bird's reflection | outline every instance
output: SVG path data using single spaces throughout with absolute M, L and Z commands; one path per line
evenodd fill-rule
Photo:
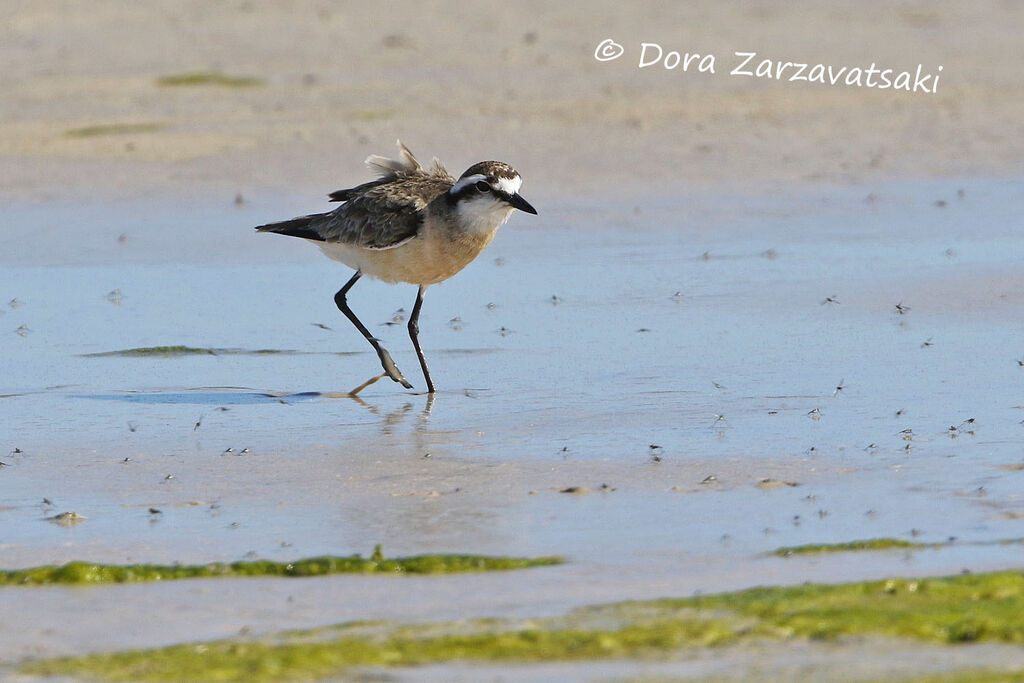
M 389 436 L 393 434 L 395 426 L 400 425 L 406 417 L 414 408 L 413 402 L 409 401 L 395 409 L 383 414 L 379 406 L 364 399 L 358 394 L 364 389 L 387 375 L 381 374 L 368 380 L 349 392 L 327 393 L 322 395 L 340 398 L 349 398 L 376 416 L 382 416 L 381 424 L 382 434 Z M 419 413 L 415 426 L 415 432 L 419 434 L 427 429 L 430 417 L 436 398 L 436 393 L 425 393 L 426 398 L 423 410 Z

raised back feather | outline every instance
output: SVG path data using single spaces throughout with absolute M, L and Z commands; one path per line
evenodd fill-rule
M 400 152 L 400 160 L 394 160 L 378 155 L 369 155 L 365 161 L 366 165 L 378 175 L 377 179 L 352 188 L 335 191 L 329 195 L 331 201 L 344 202 L 365 194 L 375 188 L 399 179 L 415 179 L 426 180 L 432 184 L 438 181 L 454 183 L 454 181 L 436 156 L 429 171 L 423 168 L 410 151 L 401 141 L 397 139 L 396 143 Z
M 373 154 L 367 157 L 364 163 L 382 178 L 399 175 L 405 173 L 423 172 L 422 167 L 407 147 L 398 139 L 396 143 L 399 149 L 401 158 L 397 160 L 390 159 L 379 155 Z

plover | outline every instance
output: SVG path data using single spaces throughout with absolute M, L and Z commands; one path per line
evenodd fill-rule
M 286 221 L 259 226 L 255 230 L 304 238 L 315 243 L 328 257 L 341 262 L 357 271 L 333 297 L 338 308 L 373 346 L 388 377 L 408 388 L 412 388 L 379 340 L 372 335 L 349 307 L 345 296 L 364 274 L 390 283 L 405 282 L 420 286 L 408 323 L 409 334 L 419 360 L 429 393 L 436 392 L 418 338 L 418 319 L 426 289 L 455 275 L 479 255 L 515 208 L 536 215 L 537 211 L 518 192 L 522 183 L 519 173 L 505 162 L 485 161 L 472 165 L 457 179 L 451 176 L 436 157 L 430 169 L 424 169 L 404 144 L 398 141 L 399 161 L 371 154 L 364 162 L 381 177 L 376 180 L 329 194 L 330 200 L 344 203 L 330 212 L 303 216 Z

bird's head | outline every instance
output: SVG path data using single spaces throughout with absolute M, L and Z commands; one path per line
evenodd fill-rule
M 506 163 L 495 161 L 485 161 L 475 164 L 465 171 L 448 192 L 449 200 L 455 204 L 455 209 L 469 225 L 487 231 L 493 230 L 506 220 L 514 209 L 537 215 L 537 210 L 518 193 L 523 181 L 518 172 Z

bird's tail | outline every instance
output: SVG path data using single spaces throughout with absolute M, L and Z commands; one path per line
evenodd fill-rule
M 258 226 L 254 229 L 263 232 L 268 232 L 324 242 L 324 238 L 316 228 L 316 224 L 328 214 L 311 214 L 280 222 Z

